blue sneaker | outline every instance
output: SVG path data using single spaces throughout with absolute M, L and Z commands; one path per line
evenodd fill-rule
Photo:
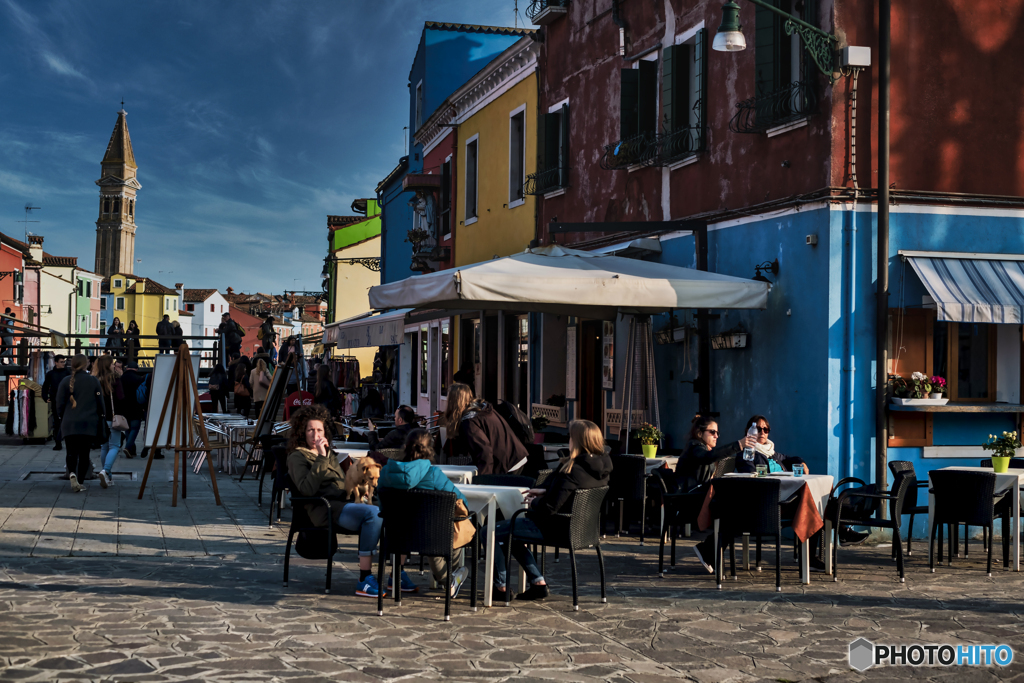
M 358 583 L 355 594 L 359 596 L 370 597 L 375 598 L 379 596 L 380 592 L 379 586 L 376 577 L 371 574 Z
M 401 572 L 401 593 L 414 593 L 418 592 L 418 586 L 412 582 L 411 578 L 407 574 L 403 569 Z M 392 575 L 388 579 L 388 590 L 392 590 Z

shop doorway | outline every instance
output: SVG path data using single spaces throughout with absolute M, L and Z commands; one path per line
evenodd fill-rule
M 603 361 L 602 356 L 602 321 L 586 320 L 579 324 L 579 368 L 578 383 L 579 388 L 578 403 L 578 417 L 589 420 L 603 428 L 603 420 L 604 410 L 602 380 Z

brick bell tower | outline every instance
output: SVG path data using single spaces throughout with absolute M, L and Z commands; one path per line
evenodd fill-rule
M 134 262 L 135 220 L 136 193 L 141 187 L 136 178 L 137 169 L 126 121 L 126 111 L 121 108 L 112 135 L 101 163 L 101 178 L 95 182 L 100 188 L 99 217 L 96 223 L 97 231 L 94 271 L 106 278 L 115 273 L 132 274 Z

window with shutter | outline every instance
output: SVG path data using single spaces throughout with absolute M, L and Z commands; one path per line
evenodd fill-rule
M 439 209 L 439 218 L 438 222 L 442 236 L 451 234 L 451 168 L 452 158 L 448 157 L 442 165 L 441 174 L 441 183 Z
M 706 82 L 704 74 L 707 29 L 700 29 L 686 41 L 663 49 L 662 84 L 662 131 L 658 138 L 657 165 L 669 165 L 703 151 L 706 138 L 705 130 Z
M 568 186 L 569 132 L 569 103 L 564 103 L 555 110 L 542 115 L 539 122 L 537 134 L 537 172 L 527 176 L 524 193 L 530 195 L 542 195 Z
M 465 162 L 466 175 L 465 218 L 466 222 L 474 220 L 478 217 L 478 203 L 477 198 L 478 176 L 478 139 L 475 135 L 471 140 L 466 143 Z
M 607 146 L 600 162 L 601 167 L 607 170 L 622 170 L 638 164 L 650 164 L 656 160 L 656 142 L 658 123 L 658 61 L 643 59 L 637 63 L 635 68 L 621 70 L 620 95 L 620 140 Z

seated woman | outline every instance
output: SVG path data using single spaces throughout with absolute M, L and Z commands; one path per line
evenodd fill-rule
M 543 493 L 531 499 L 529 512 L 516 520 L 516 539 L 512 546 L 512 553 L 525 571 L 531 584 L 530 588 L 516 597 L 522 600 L 543 600 L 549 593 L 546 582 L 525 542 L 543 543 L 542 530 L 550 515 L 570 510 L 575 491 L 607 486 L 613 468 L 611 459 L 604 451 L 604 441 L 601 430 L 595 423 L 585 420 L 575 420 L 569 423 L 569 456 L 562 461 L 557 470 L 546 481 Z M 506 601 L 507 569 L 504 551 L 495 552 L 494 601 Z M 509 542 L 510 522 L 504 521 L 497 524 L 495 530 L 497 541 L 502 545 Z
M 745 437 L 739 441 L 718 445 L 719 432 L 717 423 L 714 418 L 698 415 L 693 419 L 684 450 L 677 462 L 675 473 L 677 482 L 683 492 L 688 491 L 709 481 L 714 474 L 715 466 L 720 460 L 728 459 L 741 454 L 744 448 L 753 446 L 756 440 L 752 437 Z
M 755 415 L 748 420 L 744 429 L 745 433 L 755 424 L 757 431 L 756 441 L 753 445 L 754 450 L 752 460 L 746 460 L 741 452 L 736 457 L 736 472 L 745 473 L 754 473 L 757 465 L 767 466 L 769 472 L 791 471 L 793 466 L 797 464 L 804 465 L 805 473 L 809 473 L 802 458 L 786 456 L 775 450 L 775 444 L 768 438 L 770 427 L 766 417 L 759 415 Z
M 344 488 L 345 475 L 332 451 L 329 435 L 324 426 L 330 424 L 331 418 L 326 408 L 320 405 L 312 405 L 300 409 L 290 416 L 291 434 L 288 445 L 289 454 L 287 460 L 288 473 L 299 494 L 307 497 L 318 496 L 327 499 L 331 510 L 325 510 L 323 505 L 307 504 L 306 509 L 312 523 L 317 526 L 327 527 L 329 513 L 341 528 L 359 534 L 358 548 L 360 577 L 355 594 L 367 597 L 377 597 L 379 592 L 377 581 L 371 570 L 372 554 L 378 545 L 382 523 L 377 506 L 348 502 L 349 497 Z
M 415 489 L 450 492 L 455 494 L 464 507 L 467 503 L 465 497 L 454 485 L 442 471 L 431 463 L 435 455 L 433 438 L 426 429 L 418 428 L 411 431 L 406 438 L 403 460 L 389 459 L 381 471 L 378 488 L 391 488 L 401 490 Z M 455 541 L 457 552 L 453 558 L 453 563 L 458 568 L 452 573 L 451 596 L 455 598 L 469 573 L 468 568 L 462 566 L 464 546 L 473 537 L 463 538 L 457 533 Z M 430 557 L 432 575 L 437 583 L 442 584 L 446 577 L 446 562 L 444 557 Z M 403 569 L 401 573 L 401 592 L 416 592 L 416 587 Z M 462 515 L 469 514 L 465 507 L 459 511 Z

